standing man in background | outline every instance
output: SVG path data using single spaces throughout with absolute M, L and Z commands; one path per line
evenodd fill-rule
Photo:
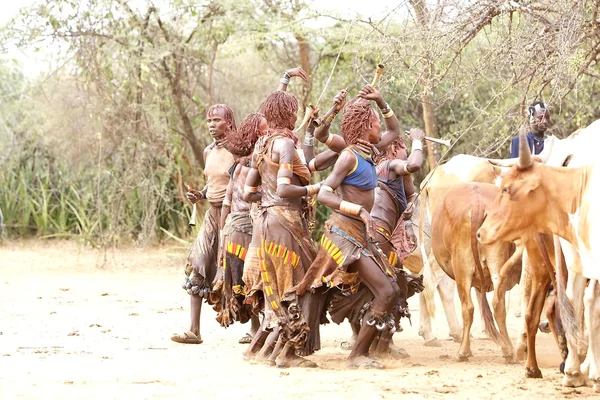
M 535 155 L 541 153 L 544 147 L 544 142 L 546 138 L 545 134 L 551 122 L 550 119 L 550 115 L 546 105 L 541 102 L 535 102 L 528 107 L 530 130 L 527 134 L 527 139 L 529 147 Z M 513 138 L 510 145 L 510 158 L 517 158 L 519 155 L 519 136 Z

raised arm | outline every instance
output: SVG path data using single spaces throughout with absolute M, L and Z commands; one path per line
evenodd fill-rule
M 340 135 L 330 134 L 330 124 L 339 112 L 345 106 L 347 92 L 346 90 L 342 90 L 334 97 L 332 106 L 323 119 L 314 134 L 316 139 L 325 144 L 329 149 L 339 153 L 347 147 L 345 140 Z
M 303 151 L 306 163 L 311 163 L 309 162 L 315 158 L 314 150 L 314 133 L 315 127 L 311 122 L 318 119 L 319 113 L 319 108 L 313 108 L 311 118 L 308 122 L 308 126 L 307 126 L 304 140 L 303 145 Z
M 286 91 L 290 81 L 294 77 L 299 77 L 308 83 L 308 77 L 305 71 L 302 68 L 298 67 L 292 69 L 286 70 L 280 79 L 280 84 L 278 88 L 279 91 Z
M 395 173 L 401 176 L 409 175 L 419 170 L 423 164 L 422 143 L 424 136 L 424 132 L 416 127 L 410 130 L 410 136 L 412 140 L 412 150 L 407 160 L 395 159 L 391 161 L 390 168 L 394 170 Z
M 257 168 L 256 157 L 253 153 L 252 159 L 251 168 L 246 178 L 243 195 L 243 199 L 248 202 L 259 202 L 263 196 L 259 190 L 261 183 L 261 178 Z
M 368 100 L 373 100 L 377 105 L 382 113 L 385 122 L 386 130 L 382 135 L 380 141 L 375 145 L 379 149 L 383 149 L 400 136 L 401 131 L 399 122 L 393 111 L 383 98 L 382 94 L 368 84 L 359 91 L 358 97 Z

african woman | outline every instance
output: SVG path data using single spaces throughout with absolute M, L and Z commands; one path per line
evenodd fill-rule
M 375 219 L 369 215 L 375 200 L 375 189 L 377 185 L 377 174 L 372 152 L 372 145 L 382 142 L 387 145 L 399 136 L 400 128 L 398 120 L 378 91 L 366 85 L 359 93 L 359 97 L 345 106 L 342 122 L 342 137 L 348 146 L 340 155 L 331 174 L 323 183 L 318 196 L 320 202 L 334 209 L 334 212 L 326 223 L 326 231 L 321 242 L 322 247 L 321 256 L 325 253 L 334 261 L 333 265 L 325 259 L 315 261 L 299 289 L 299 294 L 305 289 L 307 281 L 318 282 L 324 281 L 333 286 L 343 287 L 349 293 L 353 293 L 362 281 L 375 297 L 362 308 L 362 324 L 356 342 L 347 362 L 349 367 L 382 368 L 378 362 L 368 357 L 371 343 L 378 329 L 393 331 L 397 328 L 392 312 L 399 290 L 393 270 L 387 259 L 376 246 L 377 236 Z M 388 131 L 382 137 L 379 117 L 368 101 L 373 99 L 383 111 Z M 414 136 L 423 135 L 419 130 Z M 402 171 L 407 162 L 402 162 Z
M 319 185 L 308 185 L 310 180 L 310 172 L 300 158 L 296 148 L 297 138 L 292 131 L 297 118 L 298 103 L 294 96 L 282 91 L 275 91 L 264 101 L 261 110 L 267 120 L 269 130 L 268 135 L 260 138 L 256 144 L 252 162 L 252 168 L 248 176 L 243 198 L 249 201 L 260 199 L 260 211 L 259 218 L 256 222 L 261 241 L 258 251 L 265 301 L 265 325 L 269 328 L 279 327 L 279 345 L 282 351 L 274 351 L 277 356 L 274 361 L 277 366 L 284 367 L 298 366 L 305 367 L 316 366 L 312 362 L 296 355 L 295 351 L 304 348 L 310 331 L 305 316 L 302 300 L 289 290 L 302 279 L 306 270 L 313 260 L 316 253 L 310 237 L 304 216 L 307 208 L 306 196 L 317 194 Z

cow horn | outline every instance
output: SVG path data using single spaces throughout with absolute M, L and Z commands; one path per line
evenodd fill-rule
M 525 130 L 525 128 L 522 124 L 519 131 L 519 156 L 517 166 L 519 170 L 530 168 L 533 162 L 531 151 L 529 148 Z
M 546 163 L 549 159 L 552 153 L 552 151 L 555 141 L 556 137 L 553 135 L 549 137 L 548 137 L 545 142 L 544 149 L 538 156 L 540 159 L 542 163 Z
M 513 158 L 509 159 L 488 159 L 487 161 L 491 164 L 495 166 L 504 167 L 511 167 L 518 163 L 518 159 L 516 158 Z

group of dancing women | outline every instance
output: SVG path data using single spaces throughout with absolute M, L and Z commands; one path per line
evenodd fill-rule
M 187 197 L 191 203 L 207 200 L 202 226 L 187 258 L 184 287 L 190 296 L 191 322 L 189 330 L 173 335 L 172 341 L 190 344 L 201 344 L 200 315 L 203 302 L 209 303 L 217 312 L 217 320 L 224 328 L 236 322 L 251 324 L 250 332 L 239 341 L 249 345 L 242 355 L 245 360 L 281 367 L 316 367 L 315 363 L 307 358 L 320 348 L 320 326 L 331 321 L 339 324 L 347 318 L 352 329 L 352 340 L 343 343 L 350 352 L 346 365 L 351 368 L 382 368 L 382 358 L 406 358 L 406 352 L 393 344 L 392 335 L 401 329 L 400 319 L 410 317 L 407 299 L 423 289 L 422 276 L 408 273 L 402 268 L 402 258 L 409 253 L 404 221 L 410 218 L 416 196 L 411 174 L 421 169 L 424 132 L 419 129 L 410 129 L 411 151 L 408 155 L 398 119 L 380 92 L 370 85 L 363 86 L 356 97 L 348 100 L 346 90 L 337 94 L 328 112 L 320 118 L 318 109 L 311 109 L 303 138 L 295 130 L 299 106 L 297 99 L 286 90 L 291 78 L 308 79 L 301 67 L 286 71 L 281 78 L 279 88 L 265 99 L 257 113 L 248 114 L 237 127 L 233 111 L 225 104 L 211 105 L 205 118 L 213 141 L 204 151 L 206 186 L 201 190 L 188 188 Z M 311 239 L 317 201 L 332 210 L 317 245 Z M 330 174 L 322 181 L 310 184 L 312 173 L 331 169 Z M 341 134 L 330 133 L 330 125 L 341 114 Z M 315 155 L 315 140 L 323 143 L 327 150 Z M 383 116 L 383 130 L 379 113 Z

